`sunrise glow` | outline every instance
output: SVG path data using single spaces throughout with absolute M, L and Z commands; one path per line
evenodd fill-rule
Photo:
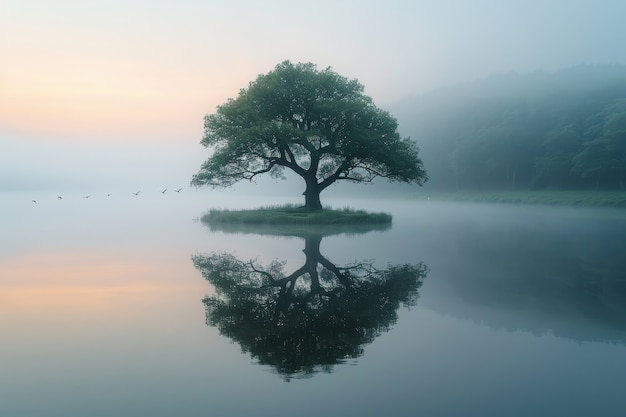
M 140 305 L 165 299 L 184 289 L 172 284 L 164 286 L 163 281 L 176 275 L 178 271 L 172 270 L 168 265 L 157 262 L 149 263 L 145 261 L 126 259 L 119 253 L 100 253 L 80 251 L 64 252 L 32 253 L 3 262 L 0 268 L 0 277 L 20 277 L 19 283 L 0 282 L 0 315 L 13 314 L 19 311 L 27 311 L 34 308 L 38 310 L 45 309 L 72 314 L 102 311 L 115 316 L 121 304 L 135 303 Z

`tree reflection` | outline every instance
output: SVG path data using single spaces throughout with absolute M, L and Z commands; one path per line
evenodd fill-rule
M 287 380 L 293 377 L 307 377 L 319 371 L 331 372 L 333 366 L 363 354 L 363 347 L 394 325 L 398 318 L 397 311 L 400 306 L 414 306 L 418 298 L 418 290 L 427 273 L 427 267 L 422 263 L 387 266 L 384 270 L 377 268 L 370 262 L 357 262 L 342 266 L 336 265 L 320 253 L 321 234 L 303 234 L 305 246 L 303 251 L 306 257 L 305 264 L 288 275 L 285 271 L 285 262 L 276 261 L 263 265 L 253 260 L 243 261 L 228 253 L 192 256 L 193 264 L 216 289 L 215 295 L 204 298 L 207 324 L 218 328 L 221 334 L 240 344 L 243 351 L 247 352 L 261 364 L 270 365 Z

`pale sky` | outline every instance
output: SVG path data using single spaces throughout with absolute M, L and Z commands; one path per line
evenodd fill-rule
M 250 0 L 231 1 L 191 0 L 0 0 L 0 181 L 11 173 L 5 166 L 21 166 L 32 152 L 34 162 L 47 159 L 38 146 L 57 144 L 65 150 L 77 143 L 115 144 L 121 152 L 136 145 L 167 146 L 180 143 L 182 152 L 201 154 L 202 117 L 244 87 L 259 74 L 267 72 L 282 60 L 313 62 L 321 68 L 329 66 L 342 75 L 359 80 L 378 106 L 383 107 L 403 98 L 443 86 L 506 72 L 550 71 L 583 63 L 593 64 L 626 63 L 626 2 L 622 0 L 415 0 L 411 1 L 321 0 L 314 1 Z

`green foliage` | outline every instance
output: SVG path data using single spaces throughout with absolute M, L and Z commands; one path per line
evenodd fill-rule
M 387 112 L 376 107 L 369 96 L 363 95 L 363 86 L 356 80 L 350 80 L 334 72 L 329 68 L 320 71 L 311 63 L 293 64 L 286 60 L 267 74 L 263 74 L 241 91 L 236 99 L 230 99 L 218 108 L 216 113 L 205 116 L 205 131 L 201 144 L 214 152 L 191 181 L 194 186 L 209 185 L 219 187 L 227 187 L 241 180 L 253 180 L 259 175 L 266 173 L 280 178 L 285 168 L 291 170 L 304 179 L 307 187 L 305 193 L 307 207 L 320 209 L 319 193 L 337 181 L 370 182 L 376 177 L 383 177 L 393 181 L 411 182 L 422 184 L 427 178 L 414 141 L 401 137 L 397 131 L 397 121 Z

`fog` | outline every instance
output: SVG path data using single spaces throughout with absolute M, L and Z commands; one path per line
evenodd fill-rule
M 70 141 L 49 141 L 22 137 L 18 139 L 0 139 L 0 143 L 6 151 L 0 155 L 0 190 L 7 192 L 21 192 L 27 200 L 54 197 L 68 193 L 88 195 L 97 193 L 103 196 L 109 193 L 128 196 L 135 192 L 158 194 L 165 189 L 170 193 L 181 188 L 186 192 L 203 193 L 209 196 L 252 196 L 251 202 L 263 195 L 283 197 L 283 202 L 298 204 L 303 202 L 304 181 L 291 172 L 284 172 L 284 178 L 259 177 L 253 182 L 243 181 L 228 188 L 198 189 L 190 186 L 190 180 L 211 153 L 199 144 L 199 139 L 184 143 L 162 143 L 149 144 L 132 142 Z M 324 194 L 330 196 L 350 195 L 367 197 L 373 191 L 384 194 L 388 184 L 378 180 L 375 184 L 337 184 L 330 187 Z
M 175 3 L 136 1 L 85 6 L 82 2 L 7 1 L 0 6 L 2 29 L 0 52 L 5 58 L 0 68 L 0 190 L 111 190 L 186 186 L 208 154 L 198 143 L 202 135 L 202 115 L 214 112 L 216 106 L 237 93 L 259 74 L 267 72 L 284 59 L 316 63 L 321 68 L 329 66 L 342 75 L 359 80 L 379 107 L 397 109 L 407 100 L 440 88 L 458 85 L 499 74 L 527 74 L 538 70 L 552 72 L 581 64 L 610 64 L 626 62 L 626 32 L 622 21 L 626 8 L 622 1 L 482 2 L 446 1 L 366 1 L 317 2 L 315 6 L 284 1 L 215 3 L 189 0 Z M 401 120 L 401 134 L 416 136 L 410 116 Z M 274 181 L 264 181 L 253 190 L 281 191 Z M 285 184 L 288 193 L 301 187 L 296 183 Z
M 117 190 L 135 190 L 147 187 L 187 187 L 191 176 L 208 154 L 196 143 L 192 144 L 162 143 L 149 144 L 130 141 L 124 142 L 115 141 L 111 142 L 98 141 L 62 140 L 53 141 L 37 138 L 29 138 L 23 136 L 19 138 L 1 139 L 2 146 L 6 151 L 0 155 L 0 188 L 11 191 L 28 190 L 55 191 L 100 191 L 113 192 Z

